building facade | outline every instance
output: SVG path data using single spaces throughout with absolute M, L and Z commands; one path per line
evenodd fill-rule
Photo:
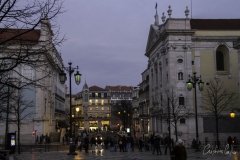
M 73 108 L 75 113 L 77 113 L 79 126 L 81 130 L 88 130 L 86 131 L 92 130 L 90 131 L 99 130 L 108 130 L 110 126 L 111 109 L 110 104 L 110 98 L 107 91 L 101 87 L 95 86 L 88 87 L 86 81 L 81 92 L 76 95 L 75 100 L 74 100 L 76 104 Z M 78 109 L 76 110 L 76 108 L 80 108 Z M 78 113 L 76 111 L 79 110 Z
M 1 46 L 1 56 L 7 56 L 4 54 L 17 54 L 23 57 L 29 54 L 31 54 L 26 61 L 18 65 L 9 72 L 8 71 L 8 76 L 18 81 L 13 83 L 17 83 L 22 87 L 15 92 L 15 96 L 20 97 L 21 103 L 19 106 L 19 110 L 25 110 L 21 112 L 21 143 L 35 143 L 37 137 L 43 135 L 47 135 L 49 136 L 57 134 L 57 121 L 65 118 L 65 86 L 59 82 L 59 74 L 63 66 L 63 61 L 60 55 L 56 49 L 52 40 L 53 36 L 51 25 L 48 20 L 42 20 L 40 28 L 30 31 L 4 46 Z M 9 37 L 26 32 L 26 30 L 16 29 L 8 29 L 0 33 L 2 37 Z M 12 122 L 8 124 L 9 128 L 8 131 L 13 132 L 17 131 L 16 123 Z M 6 123 L 4 122 L 0 124 L 1 128 L 5 128 Z M 3 138 L 5 130 L 1 130 L 0 134 Z M 9 115 L 11 120 L 17 117 L 14 115 Z M 34 64 L 30 62 L 35 60 L 39 60 Z M 14 106 L 18 104 L 11 100 Z M 25 106 L 29 104 L 29 108 Z M 54 141 L 57 139 L 51 139 Z
M 129 86 L 124 86 L 118 85 L 116 86 L 106 86 L 106 90 L 107 90 L 110 96 L 111 110 L 111 128 L 113 128 L 117 130 L 124 130 L 124 127 L 130 128 L 132 124 L 131 123 L 133 122 L 130 122 L 131 118 L 130 113 L 132 110 L 132 97 L 133 87 Z
M 132 104 L 132 93 L 133 87 L 125 86 L 106 86 L 104 89 L 96 85 L 89 87 L 85 81 L 82 91 L 77 94 L 73 96 L 73 101 L 72 113 L 74 113 L 73 117 L 74 121 L 77 125 L 75 130 L 78 131 L 84 130 L 91 131 L 97 131 L 95 130 L 105 131 L 110 129 L 113 130 L 119 130 L 122 125 L 122 121 L 118 112 L 122 112 L 114 107 L 121 105 L 121 102 L 129 102 L 129 104 Z M 121 111 L 126 115 L 131 115 L 126 109 L 125 112 Z M 126 121 L 129 120 L 130 125 L 130 116 L 126 117 Z M 131 111 L 133 106 L 130 106 Z
M 194 96 L 194 91 L 187 91 L 186 83 L 196 72 L 196 76 L 204 82 L 206 89 L 211 81 L 218 80 L 224 83 L 223 87 L 228 89 L 228 91 L 238 96 L 239 94 L 239 57 L 238 52 L 233 46 L 233 42 L 240 38 L 240 20 L 236 19 L 189 19 L 187 13 L 185 18 L 172 18 L 171 15 L 172 10 L 169 7 L 168 14 L 168 19 L 163 15 L 162 20 L 162 24 L 159 23 L 157 11 L 155 17 L 155 23 L 150 26 L 147 45 L 145 54 L 148 58 L 149 84 L 149 92 L 150 128 L 150 133 L 156 133 L 164 136 L 168 135 L 169 131 L 168 118 L 173 122 L 173 114 L 168 117 L 169 113 L 176 113 L 172 109 L 180 108 L 178 118 L 176 122 L 177 130 L 175 134 L 175 127 L 171 124 L 170 131 L 174 140 L 177 135 L 189 144 L 196 136 L 195 108 L 198 108 L 198 123 L 199 140 L 203 142 L 207 140 L 213 142 L 215 135 L 215 128 L 214 117 L 212 113 L 204 108 L 208 107 L 204 102 L 206 92 L 205 88 L 202 92 L 196 89 L 196 100 Z M 225 126 L 219 127 L 220 133 L 220 140 L 225 141 L 228 135 L 237 135 L 240 130 Z M 239 102 L 235 101 L 227 107 L 220 115 L 226 118 L 221 119 L 221 124 L 231 123 L 231 119 L 227 116 L 232 107 L 239 108 Z M 174 100 L 174 106 L 172 102 Z M 237 124 L 235 122 L 231 124 Z

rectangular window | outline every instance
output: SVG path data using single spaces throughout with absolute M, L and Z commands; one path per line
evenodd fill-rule
M 184 105 L 184 97 L 179 97 L 179 105 Z

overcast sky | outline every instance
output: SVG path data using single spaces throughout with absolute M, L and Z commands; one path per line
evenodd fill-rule
M 61 31 L 61 33 L 65 35 L 66 40 L 60 50 L 66 66 L 69 61 L 72 61 L 74 66 L 78 65 L 83 78 L 80 86 L 73 85 L 73 91 L 77 92 L 81 90 L 85 80 L 86 79 L 89 86 L 96 85 L 103 87 L 107 85 L 128 85 L 137 86 L 141 81 L 141 73 L 147 68 L 147 59 L 144 55 L 146 46 L 150 24 L 154 24 L 155 4 L 157 1 L 158 7 L 159 19 L 163 11 L 165 14 L 170 4 L 173 10 L 172 17 L 175 18 L 184 18 L 184 11 L 187 5 L 191 9 L 191 0 L 64 0 L 64 8 L 65 12 L 58 19 Z M 192 18 L 240 18 L 240 0 L 192 0 Z

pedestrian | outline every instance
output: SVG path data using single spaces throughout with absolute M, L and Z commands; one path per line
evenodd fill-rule
M 233 140 L 232 144 L 233 142 L 233 149 L 235 152 L 238 147 L 238 141 L 236 137 L 234 137 Z
M 142 152 L 143 144 L 142 136 L 141 138 L 140 136 L 139 143 L 139 151 Z
M 119 146 L 119 151 L 122 152 L 123 152 L 123 144 L 122 137 L 120 137 L 118 142 Z
M 196 149 L 197 143 L 196 139 L 194 138 L 192 141 L 191 147 L 194 149 Z
M 154 141 L 155 135 L 153 133 L 150 138 L 151 148 L 152 152 L 154 149 Z
M 134 152 L 134 139 L 131 135 L 130 137 L 130 143 L 132 152 Z
M 91 142 L 91 147 L 94 146 L 95 148 L 96 144 L 96 140 L 93 135 L 91 138 L 90 144 Z
M 232 146 L 233 140 L 231 136 L 229 136 L 227 140 L 227 142 L 229 146 L 229 150 L 231 151 L 232 150 Z
M 85 151 L 85 153 L 88 153 L 89 145 L 89 136 L 87 134 L 84 139 Z
M 153 149 L 152 154 L 155 154 L 155 150 L 157 153 L 157 155 L 161 154 L 159 155 L 163 154 L 161 153 L 160 144 L 160 137 L 158 136 L 154 136 L 153 141 Z
M 173 150 L 173 154 L 175 156 L 171 158 L 174 160 L 187 160 L 187 154 L 186 149 L 182 140 L 180 139 L 179 138 Z
M 167 136 L 167 138 L 166 136 L 164 140 L 165 150 L 165 156 L 167 153 L 168 147 L 169 149 L 169 154 L 171 154 L 171 140 L 169 136 Z
M 127 139 L 124 135 L 122 138 L 123 152 L 127 152 Z
M 36 144 L 40 143 L 39 142 L 39 136 L 37 134 L 36 139 Z

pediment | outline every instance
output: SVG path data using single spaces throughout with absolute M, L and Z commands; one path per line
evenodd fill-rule
M 148 38 L 146 49 L 146 53 L 149 51 L 158 39 L 159 37 L 159 26 L 151 25 L 150 28 Z

